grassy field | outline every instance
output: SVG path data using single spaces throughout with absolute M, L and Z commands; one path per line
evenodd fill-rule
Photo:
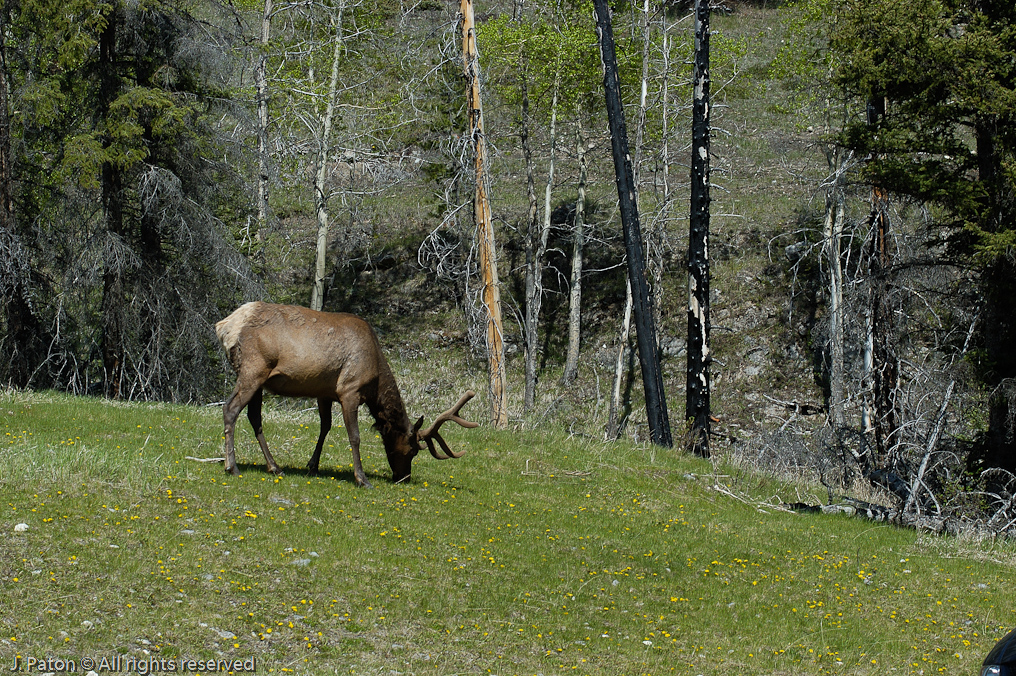
M 238 433 L 242 477 L 228 477 L 217 464 L 186 459 L 216 456 L 222 442 L 220 409 L 162 405 L 125 405 L 58 394 L 0 393 L 4 466 L 0 478 L 0 654 L 5 668 L 27 658 L 99 659 L 116 655 L 163 659 L 255 658 L 259 673 L 721 674 L 972 674 L 994 642 L 1016 623 L 1013 545 L 933 537 L 847 517 L 790 514 L 771 506 L 805 497 L 809 487 L 753 475 L 670 452 L 548 433 L 449 429 L 448 440 L 469 453 L 458 462 L 417 458 L 412 484 L 392 486 L 378 440 L 367 434 L 364 464 L 377 489 L 355 489 L 343 429 L 335 429 L 318 478 L 302 471 L 316 436 L 316 412 L 269 407 L 265 429 L 286 476 L 268 476 L 249 429 Z

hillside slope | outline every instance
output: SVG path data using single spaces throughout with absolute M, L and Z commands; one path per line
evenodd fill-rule
M 0 477 L 0 654 L 9 666 L 25 660 L 128 658 L 135 660 L 256 660 L 257 673 L 705 674 L 970 674 L 1016 619 L 1013 543 L 944 538 L 838 516 L 789 513 L 779 503 L 814 499 L 815 484 L 785 481 L 623 442 L 607 444 L 554 431 L 447 430 L 448 441 L 466 456 L 451 462 L 418 457 L 411 482 L 393 486 L 379 442 L 364 434 L 364 466 L 376 489 L 355 488 L 342 428 L 333 429 L 318 477 L 302 470 L 318 435 L 315 410 L 269 413 L 264 431 L 286 476 L 269 476 L 248 426 L 238 429 L 239 478 L 224 474 L 221 465 L 196 461 L 221 454 L 221 413 L 218 408 L 113 402 L 58 394 L 0 392 L 0 439 L 6 466 Z

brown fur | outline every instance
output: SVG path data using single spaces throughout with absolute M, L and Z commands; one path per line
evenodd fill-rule
M 357 413 L 359 406 L 366 403 L 383 440 L 395 481 L 409 478 L 412 460 L 420 448 L 417 427 L 411 425 L 393 375 L 374 332 L 366 322 L 352 314 L 316 312 L 302 307 L 253 302 L 242 306 L 216 325 L 216 333 L 238 377 L 234 392 L 224 406 L 226 449 L 225 467 L 228 472 L 237 473 L 233 440 L 236 417 L 245 406 L 270 472 L 282 473 L 268 449 L 261 426 L 262 389 L 284 396 L 313 397 L 318 399 L 321 428 L 317 445 L 308 466 L 313 473 L 317 471 L 324 440 L 331 426 L 332 401 L 340 403 L 352 451 L 355 479 L 361 485 L 370 486 L 361 466 Z

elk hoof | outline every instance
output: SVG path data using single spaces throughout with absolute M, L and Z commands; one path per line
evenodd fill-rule
M 362 488 L 369 489 L 373 489 L 374 487 L 365 477 L 363 480 L 357 479 L 357 484 Z
M 225 472 L 232 475 L 233 476 L 239 476 L 240 473 L 238 468 L 235 464 L 234 466 L 225 468 Z

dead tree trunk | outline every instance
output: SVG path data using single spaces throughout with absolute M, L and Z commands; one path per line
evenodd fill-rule
M 475 35 L 475 24 L 472 0 L 461 0 L 464 70 L 467 82 L 467 105 L 470 137 L 473 145 L 475 160 L 475 182 L 474 215 L 478 230 L 478 254 L 483 283 L 482 299 L 487 312 L 486 344 L 489 361 L 489 390 L 491 406 L 491 422 L 497 429 L 507 426 L 507 394 L 499 281 L 496 262 L 496 247 L 490 206 L 487 191 L 486 152 L 480 89 L 480 70 Z
M 887 465 L 899 422 L 896 399 L 899 376 L 899 365 L 896 353 L 893 314 L 890 304 L 892 257 L 888 194 L 880 187 L 873 185 L 870 222 L 871 242 L 868 257 L 868 272 L 870 288 L 868 315 L 868 334 L 866 342 L 869 353 L 865 355 L 869 413 L 866 417 L 868 425 L 865 429 L 873 436 L 875 453 L 874 466 L 880 468 Z M 875 97 L 867 103 L 868 124 L 876 125 L 886 113 L 885 98 Z
M 839 430 L 846 425 L 845 405 L 844 358 L 843 305 L 843 278 L 841 246 L 844 216 L 844 205 L 842 195 L 835 195 L 833 203 L 827 206 L 826 222 L 827 244 L 827 259 L 830 274 L 829 321 L 830 336 L 829 340 L 830 360 L 829 372 L 830 386 L 829 402 L 830 418 L 834 429 Z
M 924 484 L 924 479 L 931 457 L 936 450 L 944 425 L 946 416 L 957 380 L 952 379 L 948 385 L 926 441 L 924 454 L 917 473 L 912 480 L 908 496 L 901 513 L 905 516 L 915 505 L 919 516 L 921 509 L 921 503 L 917 499 L 919 491 L 923 488 L 930 491 Z M 979 317 L 977 314 L 971 323 L 962 349 L 959 356 L 962 360 L 968 349 Z
M 896 394 L 899 377 L 899 367 L 895 347 L 893 313 L 890 304 L 892 254 L 890 246 L 890 233 L 891 221 L 888 214 L 888 197 L 880 188 L 874 188 L 871 219 L 872 241 L 869 256 L 868 272 L 870 280 L 869 337 L 867 342 L 871 347 L 870 371 L 868 375 L 870 380 L 871 426 L 876 454 L 875 464 L 879 467 L 885 466 L 892 447 L 899 420 L 896 403 Z
M 709 0 L 695 0 L 695 55 L 693 75 L 693 99 L 690 230 L 688 255 L 689 283 L 686 404 L 686 420 L 690 421 L 689 449 L 705 458 L 709 456 L 710 410 L 709 340 L 710 328 L 709 305 L 710 300 L 708 243 L 710 212 L 710 133 L 709 100 L 710 91 L 709 56 L 709 25 L 710 15 Z
M 673 445 L 658 355 L 656 331 L 644 270 L 644 257 L 631 159 L 628 149 L 627 131 L 620 96 L 620 88 L 610 13 L 606 0 L 595 0 L 596 19 L 604 76 L 604 85 L 608 119 L 611 131 L 612 146 L 620 211 L 627 254 L 628 275 L 632 288 L 633 306 L 649 428 L 652 442 L 665 447 Z
M 846 425 L 846 394 L 844 364 L 844 322 L 843 289 L 842 242 L 845 217 L 845 200 L 844 189 L 846 173 L 852 155 L 842 156 L 838 148 L 828 147 L 824 150 L 831 173 L 826 184 L 826 209 L 823 232 L 825 257 L 829 272 L 829 300 L 828 304 L 829 322 L 829 416 L 836 437 Z

